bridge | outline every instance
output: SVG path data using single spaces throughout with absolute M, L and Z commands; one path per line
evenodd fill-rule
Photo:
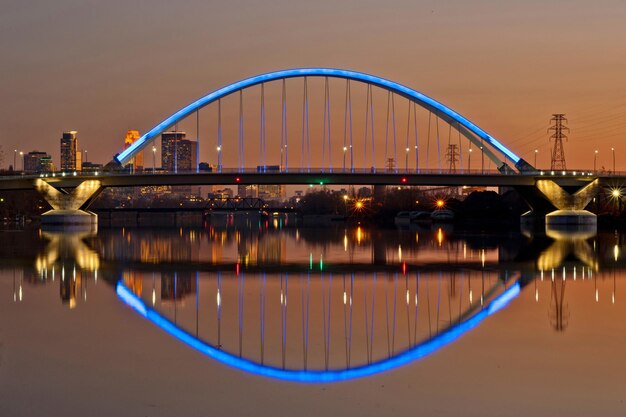
M 103 171 L 84 175 L 74 172 L 0 178 L 0 190 L 37 189 L 54 209 L 43 215 L 43 223 L 94 223 L 97 217 L 86 210 L 103 188 L 160 185 L 316 184 L 324 185 L 424 186 L 503 186 L 516 188 L 539 216 L 546 215 L 546 221 L 554 223 L 595 224 L 595 215 L 583 210 L 600 189 L 626 180 L 624 175 L 603 175 L 585 170 L 556 172 L 538 170 L 508 148 L 500 141 L 462 115 L 424 94 L 398 83 L 376 76 L 353 71 L 327 68 L 300 68 L 267 73 L 241 80 L 207 94 L 179 110 L 156 125 L 130 146 L 116 155 Z M 172 148 L 160 147 L 165 172 L 156 170 L 156 140 L 169 130 L 176 136 Z M 140 172 L 125 167 L 134 167 L 137 155 L 152 146 L 153 167 Z M 178 149 L 180 128 L 195 132 L 195 140 L 192 149 Z M 201 172 L 200 167 L 201 145 L 207 147 L 215 164 L 212 172 Z M 209 125 L 207 139 L 199 121 L 201 109 L 204 125 Z

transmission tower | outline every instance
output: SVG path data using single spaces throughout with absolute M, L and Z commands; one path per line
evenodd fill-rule
M 447 149 L 446 156 L 449 166 L 449 172 L 452 173 L 456 172 L 456 164 L 458 160 L 458 156 L 457 145 L 455 144 L 449 144 Z
M 551 155 L 551 170 L 566 170 L 566 165 L 563 144 L 563 139 L 567 140 L 567 137 L 564 132 L 569 132 L 569 128 L 565 126 L 567 120 L 564 114 L 553 114 L 551 120 L 552 125 L 548 128 L 548 133 L 553 132 L 549 139 L 554 141 L 554 146 Z

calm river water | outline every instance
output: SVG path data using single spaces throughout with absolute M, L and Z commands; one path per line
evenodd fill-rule
M 626 415 L 626 249 L 621 232 L 577 233 L 533 232 L 499 233 L 455 230 L 448 224 L 384 230 L 363 226 L 308 228 L 297 226 L 288 217 L 221 216 L 201 227 L 164 229 L 120 228 L 68 232 L 31 230 L 0 230 L 0 416 L 207 416 L 211 415 L 260 416 L 483 416 Z

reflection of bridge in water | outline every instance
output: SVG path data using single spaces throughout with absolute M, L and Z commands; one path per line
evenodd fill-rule
M 323 274 L 291 276 L 287 274 L 270 277 L 266 274 L 228 276 L 218 273 L 208 279 L 197 281 L 195 303 L 179 304 L 154 297 L 159 293 L 156 282 L 152 290 L 152 299 L 144 292 L 145 299 L 131 291 L 122 278 L 116 285 L 117 295 L 139 314 L 184 343 L 225 364 L 260 375 L 301 382 L 329 382 L 365 376 L 388 370 L 425 356 L 452 342 L 504 306 L 520 292 L 518 282 L 508 283 L 508 288 L 498 279 L 492 280 L 483 298 L 472 302 L 471 281 L 466 288 L 454 288 L 449 280 L 440 276 L 436 279 L 372 273 L 360 276 Z
M 594 280 L 596 302 L 600 290 L 602 302 L 615 302 L 617 270 L 623 269 L 620 237 L 612 243 L 593 237 L 534 236 L 488 240 L 483 235 L 457 237 L 441 230 L 413 232 L 380 231 L 366 229 L 325 231 L 326 241 L 315 230 L 267 226 L 237 227 L 228 224 L 203 230 L 179 229 L 170 231 L 106 230 L 97 234 L 68 234 L 47 232 L 34 240 L 14 241 L 9 253 L 0 253 L 4 268 L 14 268 L 14 299 L 17 303 L 29 294 L 23 283 L 43 284 L 57 280 L 62 301 L 74 308 L 87 301 L 88 288 L 101 280 L 116 288 L 117 294 L 148 320 L 207 355 L 239 368 L 278 378 L 303 381 L 326 381 L 363 376 L 398 366 L 428 354 L 456 339 L 495 311 L 523 287 L 533 285 L 537 303 L 543 287 L 542 299 L 549 300 L 550 323 L 558 332 L 567 329 L 569 312 L 565 297 L 565 282 Z M 611 297 L 606 295 L 607 277 L 612 280 Z M 383 241 L 383 249 L 373 247 Z

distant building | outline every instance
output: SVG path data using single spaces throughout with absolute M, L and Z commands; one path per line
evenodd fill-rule
M 83 174 L 84 173 L 93 173 L 102 171 L 104 165 L 90 162 L 82 162 L 82 166 L 81 166 Z
M 32 151 L 23 155 L 24 165 L 24 169 L 25 173 L 42 173 L 53 172 L 53 168 L 51 156 L 44 152 L 36 151 Z
M 277 185 L 265 184 L 263 185 L 258 185 L 258 197 L 267 202 L 270 201 L 278 201 L 282 202 L 286 197 L 286 185 Z M 273 172 L 280 173 L 280 165 L 265 165 L 263 166 L 257 166 L 257 172 Z
M 171 172 L 188 172 L 196 169 L 195 168 L 197 141 L 186 140 L 186 132 L 163 132 L 161 136 L 162 140 L 161 156 L 162 158 L 162 168 Z
M 80 154 L 78 151 L 78 146 L 77 131 L 69 131 L 67 132 L 63 132 L 60 142 L 60 148 L 61 162 L 60 167 L 62 171 L 75 171 L 80 168 Z
M 282 202 L 286 197 L 286 185 L 258 185 L 258 197 L 266 202 L 273 201 L 277 201 Z
M 233 198 L 234 194 L 232 189 L 230 188 L 225 188 L 223 189 L 214 189 L 212 192 L 208 193 L 207 197 L 210 198 L 220 199 Z
M 55 167 L 51 156 L 47 155 L 49 156 L 43 157 L 40 160 L 41 173 L 50 173 L 55 171 Z
M 132 169 L 138 171 L 143 171 L 144 167 L 144 151 L 139 152 L 130 160 L 128 165 L 132 165 Z M 140 133 L 136 130 L 127 130 L 124 141 L 124 149 L 127 149 L 129 147 L 140 138 Z
M 253 185 L 250 185 L 238 184 L 237 194 L 238 196 L 244 198 L 259 198 L 258 185 L 251 184 Z

